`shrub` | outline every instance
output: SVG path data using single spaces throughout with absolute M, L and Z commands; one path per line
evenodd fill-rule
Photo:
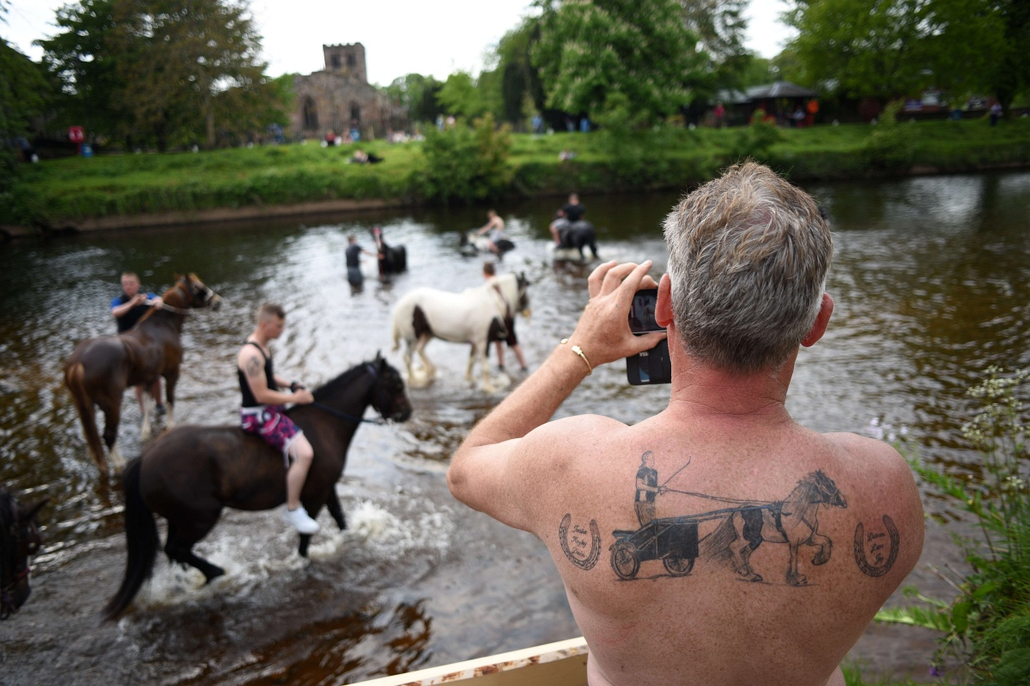
M 867 162 L 872 167 L 886 170 L 905 171 L 912 163 L 916 147 L 917 129 L 909 124 L 899 125 L 896 120 L 896 116 L 904 104 L 900 99 L 888 104 L 884 109 L 881 117 L 865 143 L 864 151 Z
M 429 129 L 423 145 L 424 165 L 420 173 L 420 184 L 424 197 L 448 204 L 455 200 L 467 203 L 499 195 L 508 190 L 514 174 L 507 164 L 512 142 L 508 125 L 496 129 L 492 114 L 488 114 L 470 126 L 463 120 L 443 131 Z
M 1030 553 L 1030 492 L 1025 473 L 1027 428 L 1023 423 L 1023 406 L 1017 391 L 1030 374 L 1026 370 L 1005 377 L 999 368 L 991 366 L 984 381 L 970 390 L 969 395 L 983 402 L 983 407 L 963 429 L 963 435 L 983 456 L 983 479 L 977 483 L 947 475 L 917 462 L 912 465 L 923 479 L 972 517 L 982 533 L 984 541 L 964 543 L 972 571 L 957 587 L 961 593 L 950 604 L 927 598 L 908 588 L 907 593 L 923 602 L 921 606 L 878 612 L 877 620 L 914 624 L 946 632 L 933 662 L 938 673 L 946 656 L 956 656 L 970 668 L 977 682 L 1009 686 L 1022 686 L 1030 682 Z

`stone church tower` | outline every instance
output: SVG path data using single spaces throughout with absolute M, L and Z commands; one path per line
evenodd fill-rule
M 362 140 L 379 139 L 394 131 L 404 131 L 408 124 L 406 109 L 393 104 L 386 95 L 368 83 L 365 49 L 361 43 L 340 45 L 323 45 L 324 70 L 308 75 L 295 75 L 294 82 L 296 105 L 291 120 L 293 131 L 307 137 L 323 138 L 330 131 L 340 135 L 350 132 L 358 132 Z

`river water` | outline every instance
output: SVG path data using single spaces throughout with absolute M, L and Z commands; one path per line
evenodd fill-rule
M 397 367 L 403 365 L 390 337 L 390 308 L 407 290 L 426 285 L 453 291 L 480 284 L 482 257 L 463 257 L 457 248 L 460 232 L 486 221 L 483 209 L 384 212 L 253 226 L 193 227 L 12 243 L 0 247 L 0 481 L 27 495 L 51 497 L 43 515 L 45 549 L 34 570 L 34 594 L 14 621 L 0 623 L 0 683 L 340 684 L 578 636 L 559 578 L 539 542 L 469 510 L 451 498 L 444 483 L 448 458 L 466 433 L 506 392 L 486 394 L 463 379 L 467 348 L 434 341 L 427 351 L 442 372 L 433 384 L 409 391 L 416 412 L 407 424 L 360 428 L 338 489 L 351 528 L 339 534 L 325 513 L 308 562 L 295 555 L 296 538 L 274 513 L 228 512 L 197 550 L 229 573 L 207 587 L 198 572 L 172 568 L 160 557 L 152 580 L 122 621 L 102 625 L 97 614 L 119 583 L 124 562 L 120 489 L 92 465 L 60 373 L 62 361 L 80 339 L 113 331 L 108 308 L 122 270 L 137 271 L 147 289 L 163 292 L 177 272 L 194 272 L 225 299 L 221 312 L 190 315 L 184 333 L 186 355 L 176 411 L 179 423 L 233 423 L 238 404 L 234 358 L 261 301 L 280 301 L 288 312 L 286 333 L 273 345 L 280 374 L 318 384 L 382 350 Z M 929 461 L 976 475 L 977 457 L 958 433 L 974 406 L 964 393 L 989 364 L 1023 368 L 1030 364 L 1030 172 L 808 186 L 828 211 L 836 231 L 836 255 L 828 286 L 837 308 L 824 341 L 801 354 L 787 407 L 798 420 L 815 429 L 906 439 Z M 553 263 L 547 250 L 547 223 L 559 198 L 498 207 L 517 246 L 498 270 L 526 272 L 534 315 L 516 325 L 531 368 L 573 327 L 586 297 L 587 266 Z M 656 277 L 667 261 L 659 225 L 679 194 L 584 197 L 606 259 L 654 260 Z M 557 414 L 600 413 L 631 423 L 664 408 L 666 387 L 631 388 L 617 363 L 589 376 Z M 924 676 L 934 637 L 914 628 L 872 626 L 850 655 L 874 671 Z M 343 253 L 348 233 L 370 246 L 369 227 L 379 224 L 389 242 L 407 246 L 410 272 L 382 284 L 369 261 L 365 289 L 354 293 L 345 280 Z M 909 581 L 932 593 L 951 594 L 933 568 L 962 574 L 962 556 L 950 539 L 958 517 L 924 488 L 930 520 L 923 560 Z M 120 447 L 129 456 L 139 453 L 139 410 L 129 392 L 124 399 Z M 521 373 L 498 379 L 517 384 Z

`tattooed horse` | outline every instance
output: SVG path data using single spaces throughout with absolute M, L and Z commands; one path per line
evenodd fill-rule
M 751 568 L 749 558 L 762 542 L 785 543 L 789 546 L 789 561 L 786 577 L 787 585 L 802 586 L 808 583 L 807 579 L 799 570 L 800 546 L 810 546 L 818 548 L 812 559 L 812 565 L 822 565 L 829 561 L 832 550 L 832 539 L 818 532 L 818 511 L 821 506 L 847 508 L 846 500 L 833 481 L 819 470 L 805 476 L 784 500 L 771 503 L 753 502 L 729 509 L 724 521 L 704 541 L 703 553 L 710 558 L 728 560 L 743 580 L 759 582 L 764 579 Z
M 127 549 L 126 569 L 120 588 L 103 611 L 107 620 L 117 618 L 129 605 L 153 569 L 159 541 L 154 515 L 162 515 L 168 523 L 165 551 L 170 561 L 198 568 L 209 582 L 225 571 L 196 555 L 191 548 L 212 530 L 225 506 L 243 510 L 268 510 L 286 502 L 286 477 L 282 453 L 256 436 L 234 426 L 182 426 L 163 434 L 128 464 L 122 478 L 126 502 L 124 514 Z M 314 403 L 292 407 L 285 412 L 301 428 L 311 443 L 315 453 L 301 494 L 301 503 L 314 519 L 325 505 L 341 530 L 347 525 L 334 487 L 344 468 L 348 449 L 360 422 L 369 404 L 386 419 L 406 422 L 412 411 L 400 373 L 378 355 L 373 361 L 361 363 L 314 391 Z M 300 534 L 299 554 L 306 557 L 311 534 Z
M 46 498 L 30 506 L 21 506 L 5 487 L 0 486 L 0 620 L 6 620 L 24 604 L 31 592 L 29 579 L 30 575 L 30 559 L 40 550 L 40 539 L 35 518 L 39 511 L 47 502 Z
M 432 378 L 437 370 L 424 353 L 425 345 L 434 338 L 457 343 L 466 343 L 472 345 L 465 378 L 471 380 L 474 363 L 479 360 L 483 378 L 483 390 L 493 392 L 487 358 L 489 342 L 507 338 L 506 320 L 513 320 L 517 311 L 529 317 L 528 281 L 523 274 L 504 274 L 496 277 L 489 283 L 457 293 L 446 292 L 429 288 L 421 288 L 408 292 L 396 305 L 393 315 L 394 351 L 404 339 L 406 346 L 404 357 L 410 381 L 413 370 L 411 365 L 414 354 L 419 354 L 427 378 Z
M 167 406 L 167 426 L 174 426 L 175 390 L 183 354 L 183 348 L 180 338 L 186 315 L 190 309 L 208 307 L 217 310 L 222 299 L 192 274 L 177 277 L 176 284 L 163 294 L 163 306 L 148 311 L 133 329 L 121 334 L 87 339 L 76 346 L 64 367 L 65 383 L 72 395 L 90 451 L 98 467 L 103 471 L 107 471 L 107 463 L 94 417 L 94 405 L 99 405 L 106 419 L 103 438 L 116 471 L 121 471 L 124 462 L 116 446 L 123 393 L 127 387 L 141 385 L 149 390 L 160 375 L 165 379 Z M 149 412 L 144 410 L 140 438 L 147 439 L 150 434 Z

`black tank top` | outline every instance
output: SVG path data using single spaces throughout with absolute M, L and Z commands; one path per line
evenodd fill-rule
M 244 371 L 238 368 L 237 370 L 242 398 L 242 407 L 256 407 L 262 405 L 255 399 Z M 264 368 L 267 385 L 270 390 L 279 390 L 274 377 L 272 360 L 270 356 L 266 356 L 263 349 L 256 342 L 248 341 L 244 344 L 254 345 L 259 351 L 265 361 Z

